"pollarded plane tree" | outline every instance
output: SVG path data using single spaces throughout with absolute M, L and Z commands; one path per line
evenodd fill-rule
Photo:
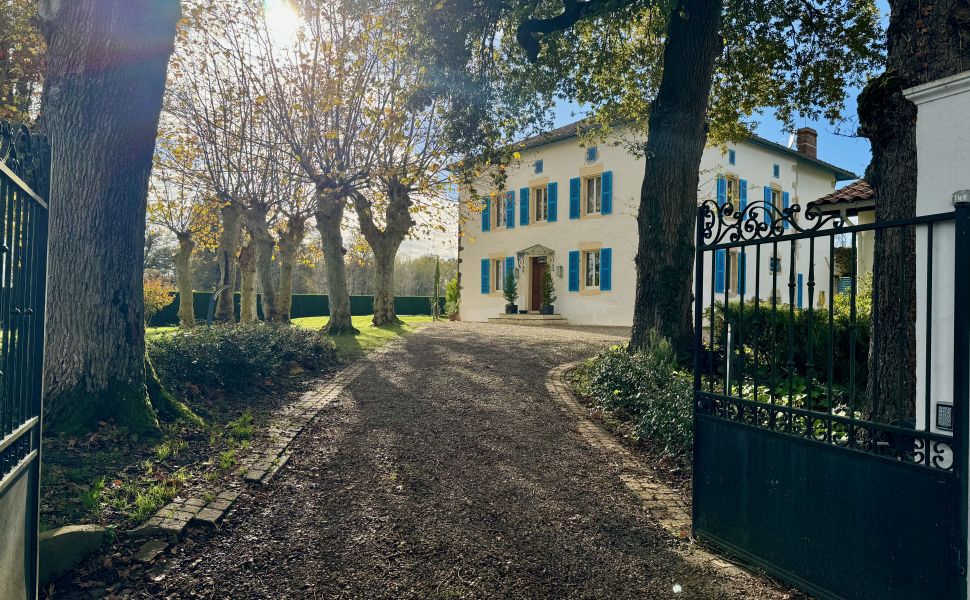
M 244 1 L 187 0 L 185 4 L 187 16 L 180 26 L 166 106 L 166 110 L 195 141 L 199 151 L 197 175 L 211 188 L 220 206 L 221 226 L 217 250 L 220 273 L 220 284 L 215 317 L 219 322 L 234 321 L 233 297 L 244 225 L 257 246 L 263 242 L 280 199 L 276 194 L 280 172 L 289 169 L 289 150 L 281 145 L 260 92 L 265 55 L 261 54 L 248 8 Z
M 217 207 L 211 198 L 211 193 L 196 175 L 194 166 L 198 159 L 197 150 L 190 140 L 183 136 L 161 134 L 157 144 L 152 175 L 149 183 L 148 224 L 161 228 L 177 238 L 178 250 L 175 256 L 175 274 L 178 293 L 178 316 L 182 327 L 195 325 L 191 260 L 196 247 L 214 247 L 214 232 L 218 225 Z
M 332 335 L 357 332 L 351 322 L 350 302 L 344 258 L 346 251 L 341 230 L 345 223 L 345 213 L 355 194 L 367 189 L 378 150 L 375 140 L 382 132 L 370 114 L 382 112 L 381 99 L 380 57 L 374 49 L 380 46 L 380 19 L 373 14 L 369 3 L 340 0 L 309 0 L 300 4 L 299 27 L 285 43 L 280 43 L 271 23 L 264 18 L 261 32 L 264 51 L 271 59 L 271 75 L 266 81 L 265 97 L 280 130 L 304 175 L 313 185 L 315 225 L 320 235 L 327 277 L 330 318 L 323 331 Z
M 374 161 L 370 188 L 354 192 L 353 202 L 359 230 L 373 251 L 375 267 L 373 324 L 380 326 L 400 322 L 394 311 L 394 267 L 399 246 L 409 235 L 441 229 L 440 219 L 435 218 L 441 213 L 449 180 L 446 168 L 448 153 L 444 134 L 446 99 L 429 94 L 428 69 L 410 53 L 414 33 L 393 4 L 386 4 L 381 14 L 382 33 L 375 48 L 380 57 L 378 71 L 380 82 L 379 93 L 366 111 L 367 118 L 373 120 L 378 133 L 372 139 L 377 151 Z M 430 217 L 419 222 L 419 214 Z
M 482 96 L 505 113 L 524 98 L 523 89 L 545 96 L 564 96 L 593 106 L 593 124 L 603 130 L 619 120 L 649 134 L 637 149 L 646 159 L 639 203 L 636 302 L 630 349 L 642 347 L 652 329 L 670 339 L 682 360 L 688 361 L 692 349 L 691 282 L 699 165 L 705 145 L 738 138 L 752 128 L 751 117 L 763 109 L 773 109 L 776 117 L 793 129 L 796 118 L 823 116 L 834 122 L 841 117 L 847 87 L 863 83 L 878 59 L 878 12 L 871 0 L 784 0 L 768 3 L 745 0 L 707 0 L 664 2 L 653 0 L 539 0 L 512 5 L 498 0 L 461 0 L 447 6 L 426 8 L 440 38 L 432 56 L 455 86 L 476 87 L 475 71 L 463 80 L 459 66 L 464 61 L 486 62 L 477 71 L 491 71 L 489 94 Z M 471 119 L 491 118 L 487 109 L 468 114 Z M 450 28 L 437 13 L 445 13 L 458 24 Z M 495 45 L 497 52 L 481 52 Z

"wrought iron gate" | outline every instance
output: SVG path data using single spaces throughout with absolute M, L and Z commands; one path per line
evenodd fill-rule
M 0 121 L 0 289 L 0 472 L 0 598 L 34 598 L 37 594 L 37 575 L 42 387 L 48 219 L 46 196 L 49 180 L 49 148 L 44 138 L 31 135 L 28 129 Z
M 883 423 L 866 389 L 891 390 L 892 385 L 869 386 L 869 324 L 880 317 L 870 311 L 863 288 L 868 285 L 866 256 L 877 236 L 909 235 L 923 265 L 915 284 L 927 322 L 932 323 L 932 294 L 955 293 L 956 310 L 966 312 L 968 241 L 968 209 L 892 222 L 861 224 L 815 206 L 780 209 L 767 200 L 740 207 L 706 201 L 698 210 L 695 276 L 695 375 L 693 521 L 695 535 L 823 599 L 966 599 L 967 445 L 968 316 L 954 314 L 952 398 L 933 402 L 932 344 L 928 338 L 919 350 L 925 370 L 916 401 L 923 418 L 902 418 Z M 934 234 L 955 241 L 956 253 L 935 257 Z M 836 256 L 847 256 L 848 285 L 835 277 Z M 952 289 L 939 285 L 933 275 L 954 265 Z M 914 302 L 901 288 L 899 302 Z

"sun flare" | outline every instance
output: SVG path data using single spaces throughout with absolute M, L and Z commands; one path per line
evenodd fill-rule
M 292 43 L 303 23 L 302 18 L 289 0 L 266 0 L 264 9 L 267 28 L 275 43 L 286 45 Z

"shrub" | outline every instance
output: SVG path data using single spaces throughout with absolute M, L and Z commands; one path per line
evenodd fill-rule
M 294 363 L 307 370 L 321 370 L 333 367 L 338 361 L 334 344 L 317 331 L 276 324 L 253 323 L 236 325 L 217 325 L 181 330 L 170 335 L 157 337 L 148 341 L 148 351 L 159 377 L 166 386 L 178 389 L 190 384 L 238 390 L 247 387 L 264 378 L 281 373 Z
M 667 456 L 674 458 L 686 458 L 691 454 L 693 439 L 692 415 L 693 397 L 693 375 L 678 371 L 675 353 L 667 340 L 652 333 L 644 350 L 631 354 L 623 346 L 614 346 L 582 364 L 573 377 L 578 391 L 591 399 L 600 408 L 631 421 L 637 436 L 647 440 Z
M 731 324 L 735 339 L 735 353 L 739 338 L 743 343 L 744 358 L 743 371 L 746 376 L 753 375 L 756 369 L 762 383 L 767 383 L 773 375 L 781 382 L 787 379 L 787 365 L 789 361 L 789 339 L 793 340 L 793 377 L 798 380 L 807 380 L 809 362 L 813 365 L 815 386 L 828 385 L 829 350 L 832 354 L 832 385 L 839 393 L 834 400 L 838 403 L 851 381 L 853 368 L 857 395 L 864 392 L 868 375 L 868 358 L 871 330 L 871 277 L 860 277 L 858 286 L 855 321 L 851 320 L 851 307 L 849 294 L 837 294 L 833 299 L 833 316 L 831 322 L 831 346 L 828 306 L 816 308 L 811 313 L 806 309 L 789 309 L 788 304 L 779 304 L 773 313 L 770 301 L 761 300 L 757 309 L 753 300 L 745 302 L 743 307 L 737 302 L 716 305 L 714 324 L 717 356 L 714 363 L 723 369 L 724 361 L 725 318 Z
M 554 282 L 552 277 L 551 268 L 546 268 L 543 272 L 543 276 L 541 286 L 542 304 L 553 305 L 557 299 L 555 292 Z
M 510 269 L 505 275 L 503 290 L 503 295 L 508 304 L 514 304 L 518 296 L 517 285 L 515 277 L 514 270 Z
M 172 298 L 168 284 L 161 277 L 146 277 L 143 284 L 144 294 L 144 315 L 145 323 L 148 324 L 157 313 L 167 306 L 172 303 Z

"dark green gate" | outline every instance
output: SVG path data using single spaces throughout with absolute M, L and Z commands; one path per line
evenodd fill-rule
M 0 121 L 0 302 L 0 495 L 0 598 L 34 598 L 37 594 L 37 580 L 41 421 L 48 216 L 46 198 L 49 179 L 49 150 L 45 139 L 31 135 L 26 128 Z
M 820 206 L 780 208 L 767 199 L 738 207 L 707 201 L 698 210 L 695 286 L 695 381 L 693 525 L 696 536 L 818 597 L 846 599 L 965 599 L 967 530 L 966 438 L 969 319 L 957 313 L 954 336 L 954 398 L 930 405 L 932 376 L 924 377 L 922 418 L 879 422 L 879 402 L 903 402 L 892 393 L 896 382 L 869 381 L 870 324 L 878 319 L 867 296 L 866 251 L 878 236 L 908 236 L 929 267 L 921 270 L 916 287 L 926 300 L 934 291 L 933 266 L 955 264 L 957 311 L 968 296 L 966 266 L 968 209 L 892 222 L 857 224 L 838 213 L 825 213 Z M 934 236 L 957 236 L 954 255 L 934 256 Z M 899 302 L 915 304 L 909 291 L 900 289 Z M 837 258 L 847 273 L 836 273 Z M 928 338 L 921 351 L 931 352 Z

